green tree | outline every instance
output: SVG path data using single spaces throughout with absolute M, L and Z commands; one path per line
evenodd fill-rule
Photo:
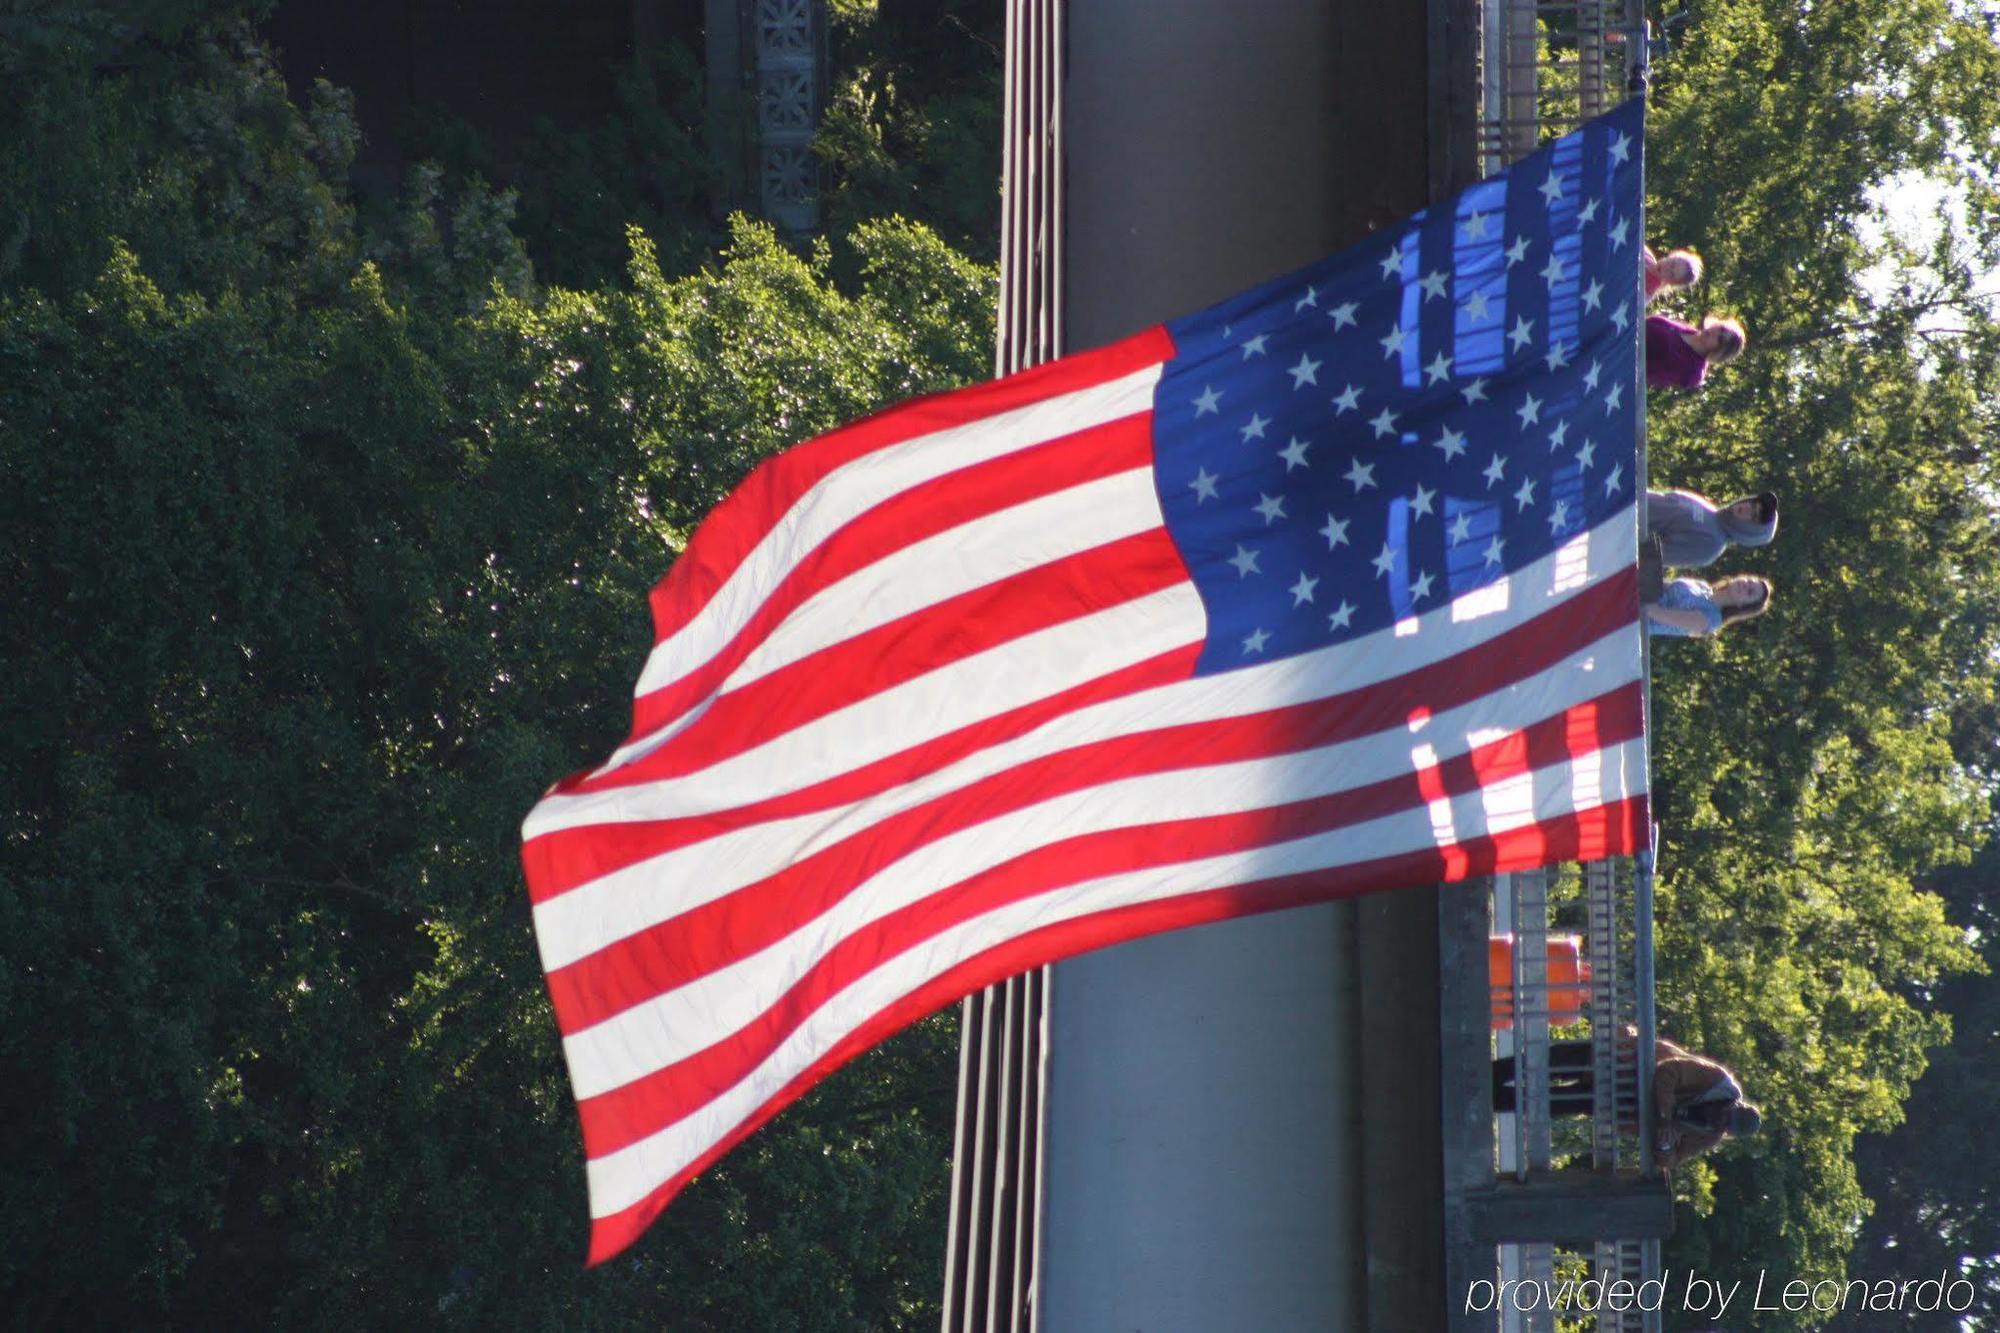
M 1935 877 L 1934 886 L 1954 913 L 1978 930 L 1985 970 L 1953 979 L 1912 998 L 1953 1017 L 1953 1042 L 1931 1053 L 1930 1063 L 1905 1106 L 1906 1121 L 1887 1134 L 1863 1136 L 1856 1145 L 1856 1173 L 1873 1206 L 1850 1259 L 1850 1275 L 1856 1279 L 1900 1281 L 1945 1273 L 1973 1284 L 1975 1302 L 1965 1312 L 1911 1312 L 1897 1326 L 1957 1333 L 1963 1319 L 1982 1327 L 2000 1319 L 2000 1146 L 1988 1135 L 1967 1130 L 1984 1123 L 2000 1100 L 2000 936 L 1994 933 L 2000 906 L 2000 843 L 1989 842 L 1972 864 Z M 1852 1316 L 1836 1322 L 1838 1328 L 1856 1331 L 1871 1327 L 1865 1316 Z
M 728 240 L 719 216 L 728 183 L 715 157 L 699 41 L 681 20 L 679 37 L 620 56 L 595 73 L 608 92 L 603 113 L 561 120 L 543 114 L 517 142 L 480 129 L 441 107 L 428 107 L 392 132 L 405 155 L 436 163 L 448 181 L 494 181 L 519 199 L 517 230 L 543 279 L 580 290 L 617 283 L 624 270 L 627 225 L 643 227 L 669 275 L 688 273 Z M 863 222 L 901 215 L 927 225 L 960 252 L 989 263 L 997 258 L 1002 6 L 998 0 L 838 0 L 830 5 L 829 84 L 814 149 L 825 166 L 822 233 L 839 238 Z M 747 102 L 738 111 L 755 119 Z
M 1967 746 L 1968 722 L 1992 709 L 2000 604 L 1992 449 L 1999 334 L 1984 303 L 1967 300 L 1975 273 L 1994 260 L 1988 203 L 2000 120 L 1982 90 L 2000 70 L 2000 49 L 1978 16 L 1942 0 L 1803 6 L 1766 0 L 1713 0 L 1700 6 L 1659 76 L 1649 132 L 1649 231 L 1656 242 L 1699 246 L 1712 274 L 1694 305 L 1742 313 L 1752 332 L 1750 354 L 1699 395 L 1654 394 L 1647 426 L 1653 478 L 1723 496 L 1772 486 L 1785 496 L 1780 541 L 1730 564 L 1776 577 L 1775 612 L 1713 642 L 1664 645 L 1656 654 L 1655 793 L 1665 838 L 1660 915 L 1660 1004 L 1669 1030 L 1731 1062 L 1767 1112 L 1768 1137 L 1685 1173 L 1683 1219 L 1669 1261 L 1719 1274 L 1839 1278 L 1869 1203 L 1853 1164 L 1857 1135 L 1891 1130 L 1932 1051 L 1950 1038 L 1950 978 L 1980 965 L 1963 927 L 1966 906 L 1929 890 L 1971 855 L 1987 828 L 1991 761 Z M 1872 191 L 1909 170 L 1952 182 L 1970 200 L 1970 222 L 1922 254 L 1874 235 Z M 1955 302 L 1952 334 L 1928 333 L 1919 316 L 1932 301 Z M 1765 1313 L 1755 1327 L 1808 1327 L 1817 1317 Z M 1885 263 L 1901 276 L 1881 297 L 1865 278 Z
M 710 266 L 672 279 L 635 234 L 626 281 L 596 291 L 535 290 L 501 196 L 420 173 L 380 232 L 363 232 L 343 180 L 355 122 L 333 89 L 296 108 L 241 30 L 197 25 L 127 34 L 137 65 L 75 43 L 36 71 L 0 114 L 61 134 L 44 143 L 0 135 L 1 206 L 32 224 L 0 281 L 0 645 L 12 684 L 1 696 L 0 1065 L 8 1069 L 0 1295 L 23 1324 L 239 1326 L 439 1321 L 466 1326 L 903 1327 L 933 1319 L 951 1099 L 951 1019 L 930 1020 L 844 1071 L 706 1175 L 628 1257 L 586 1275 L 581 1149 L 519 881 L 517 821 L 550 779 L 609 750 L 647 637 L 644 595 L 700 515 L 763 454 L 895 398 L 982 374 L 990 344 L 991 275 L 916 225 L 884 220 L 802 256 L 746 221 Z
M 519 200 L 518 234 L 543 280 L 578 290 L 617 284 L 628 259 L 627 228 L 636 224 L 647 233 L 668 273 L 685 273 L 701 265 L 728 237 L 719 219 L 720 180 L 703 122 L 706 73 L 696 55 L 680 42 L 637 50 L 598 72 L 609 93 L 607 110 L 599 115 L 564 124 L 542 114 L 518 143 L 501 144 L 450 113 L 432 107 L 403 130 L 402 151 L 433 165 L 441 179 L 496 181 Z
M 887 215 L 907 215 L 932 227 L 962 252 L 990 262 L 998 258 L 1003 6 L 994 0 L 838 0 L 833 4 L 835 85 L 814 148 L 833 170 L 825 209 L 828 229 L 837 235 L 860 221 Z

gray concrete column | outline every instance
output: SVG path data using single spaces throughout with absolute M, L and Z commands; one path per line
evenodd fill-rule
M 1415 941 L 1414 956 L 1376 970 L 1429 997 L 1410 1014 L 1393 993 L 1361 1003 L 1359 951 L 1366 947 L 1353 904 L 1325 905 L 1159 936 L 1057 965 L 1052 988 L 1039 1327 L 1049 1330 L 1363 1329 L 1370 1326 L 1369 1227 L 1403 1236 L 1383 1292 L 1434 1300 L 1438 1279 L 1409 1257 L 1437 1240 L 1435 900 L 1409 930 L 1389 907 L 1370 909 L 1388 948 Z M 1064 116 L 1064 307 L 1072 350 L 1181 314 L 1323 255 L 1425 204 L 1429 191 L 1427 8 L 1294 0 L 1094 0 L 1069 6 Z M 1384 1123 L 1363 1134 L 1364 1021 L 1372 1048 L 1408 1053 L 1391 1078 L 1433 1062 L 1418 1087 L 1378 1088 L 1378 1108 L 1419 1099 L 1415 1136 Z M 1363 1195 L 1370 1174 L 1396 1200 Z

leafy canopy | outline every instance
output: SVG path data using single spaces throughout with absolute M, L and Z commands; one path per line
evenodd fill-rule
M 22 1323 L 124 1326 L 440 1322 L 464 1326 L 907 1327 L 935 1319 L 953 1063 L 951 1020 L 932 1020 L 859 1062 L 701 1179 L 630 1259 L 585 1275 L 580 1149 L 517 872 L 517 821 L 550 779 L 609 750 L 646 640 L 645 593 L 704 510 L 768 452 L 897 398 L 979 376 L 989 356 L 992 275 L 913 223 L 875 220 L 803 254 L 740 219 L 712 263 L 669 278 L 642 233 L 629 235 L 627 277 L 593 290 L 537 289 L 503 193 L 420 170 L 378 229 L 360 224 L 344 176 L 357 131 L 347 99 L 324 86 L 299 108 L 241 30 L 194 24 L 95 39 L 88 23 L 35 49 L 0 110 L 0 230 L 22 238 L 0 255 L 0 648 L 10 672 L 0 753 L 0 1062 L 8 1071 L 0 1293 Z
M 1655 787 L 1664 840 L 1659 946 L 1660 1005 L 1669 1030 L 1731 1063 L 1766 1112 L 1766 1138 L 1686 1172 L 1689 1206 L 1669 1262 L 1715 1274 L 1840 1278 L 1870 1202 L 1854 1166 L 1857 1135 L 1891 1130 L 1933 1050 L 1952 1035 L 1948 1005 L 1982 965 L 1962 908 L 1930 890 L 1970 859 L 1989 827 L 1999 594 L 1993 449 L 2000 336 L 1985 302 L 1967 299 L 1995 255 L 1987 186 L 2000 162 L 2000 113 L 1986 94 L 2000 70 L 2000 48 L 1978 15 L 1943 0 L 1861 0 L 1837 5 L 1705 0 L 1661 66 L 1649 129 L 1650 239 L 1700 248 L 1711 272 L 1686 309 L 1741 313 L 1751 331 L 1750 352 L 1699 395 L 1653 395 L 1648 437 L 1653 479 L 1725 498 L 1770 487 L 1784 497 L 1779 541 L 1719 565 L 1769 574 L 1779 588 L 1774 613 L 1711 642 L 1665 644 L 1656 653 Z M 1928 173 L 1964 192 L 1969 220 L 1921 254 L 1879 232 L 1873 192 L 1904 172 Z M 1802 1327 L 1814 1317 L 1763 1313 L 1754 1327 Z M 1931 316 L 1949 307 L 1953 332 L 1938 334 Z

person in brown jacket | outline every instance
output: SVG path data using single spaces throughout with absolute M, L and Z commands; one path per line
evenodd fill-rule
M 1664 1038 L 1657 1038 L 1655 1048 L 1654 1100 L 1655 1104 L 1654 1158 L 1664 1172 L 1711 1150 L 1725 1138 L 1755 1135 L 1761 1128 L 1761 1112 L 1745 1100 L 1734 1074 L 1718 1062 L 1691 1052 Z M 1594 1076 L 1591 1044 L 1587 1041 L 1558 1041 L 1549 1046 L 1550 1111 L 1554 1115 L 1589 1115 L 1592 1109 Z M 1493 1090 L 1495 1111 L 1511 1112 L 1515 1109 L 1514 1058 L 1502 1057 L 1493 1062 Z M 1628 1027 L 1621 1044 L 1627 1053 L 1637 1034 Z
M 1745 1137 L 1761 1131 L 1761 1112 L 1743 1099 L 1742 1090 L 1732 1072 L 1716 1061 L 1690 1052 L 1662 1037 L 1656 1041 L 1654 1084 L 1655 1116 L 1655 1159 L 1663 1172 L 1714 1149 L 1725 1137 Z

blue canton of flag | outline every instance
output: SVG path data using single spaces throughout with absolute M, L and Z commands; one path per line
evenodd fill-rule
M 1636 99 L 1455 197 L 1325 261 L 1168 326 L 1177 348 L 1155 392 L 1156 474 L 1163 511 L 1207 609 L 1210 631 L 1198 670 L 1210 673 L 1323 647 L 1400 622 L 1506 577 L 1633 502 L 1638 411 L 1634 334 L 1643 317 L 1639 278 L 1642 102 Z

